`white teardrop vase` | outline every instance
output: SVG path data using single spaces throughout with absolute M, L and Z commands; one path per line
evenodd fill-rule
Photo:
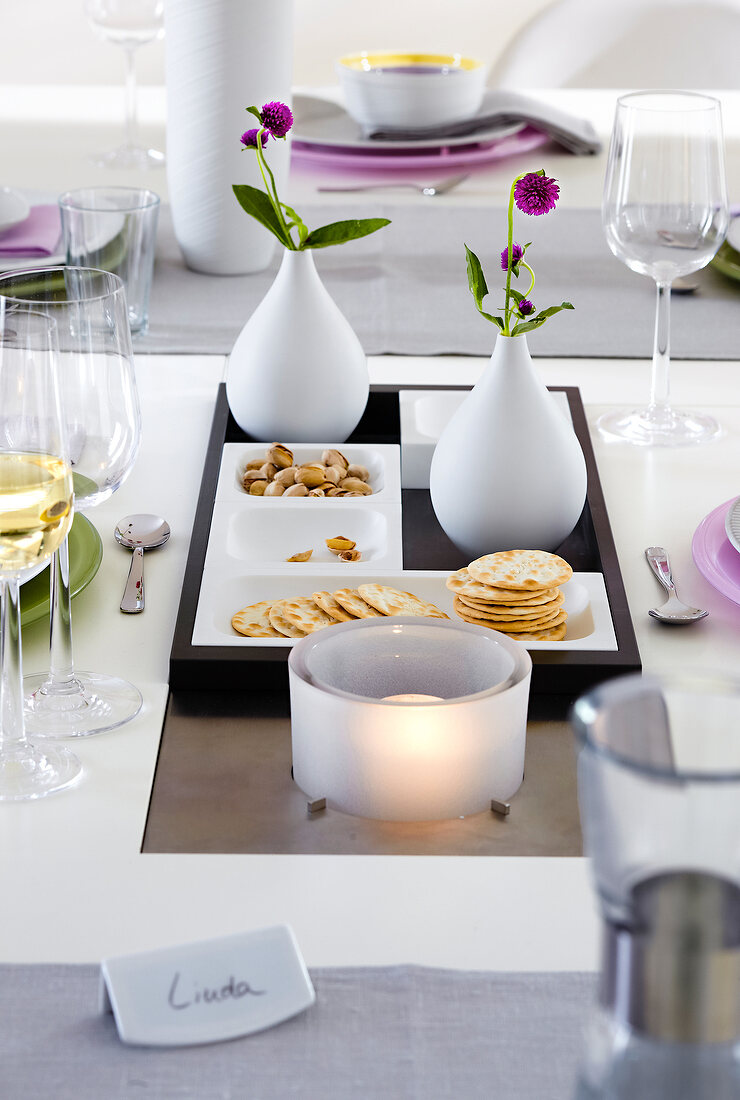
M 343 442 L 357 426 L 366 405 L 370 388 L 366 355 L 355 333 L 324 286 L 316 270 L 312 252 L 285 250 L 275 281 L 238 336 L 229 359 L 226 385 L 228 401 L 233 417 L 244 431 L 258 440 L 301 442 Z
M 484 554 L 510 549 L 555 550 L 571 532 L 580 518 L 586 497 L 587 473 L 582 449 L 565 410 L 561 409 L 534 371 L 525 336 L 509 337 L 498 335 L 491 359 L 479 381 L 443 430 L 433 456 L 430 472 L 430 492 L 434 510 L 441 527 L 469 561 Z

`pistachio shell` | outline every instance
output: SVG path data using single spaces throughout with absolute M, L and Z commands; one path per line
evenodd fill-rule
M 323 451 L 321 458 L 323 464 L 327 466 L 338 465 L 345 471 L 349 465 L 348 461 L 341 452 L 334 448 L 330 448 Z
M 356 542 L 344 536 L 334 536 L 336 537 L 326 539 L 326 544 L 329 550 L 335 553 L 339 553 L 345 551 L 353 550 L 356 546 Z
M 296 466 L 290 466 L 290 467 L 279 469 L 274 478 L 275 481 L 287 488 L 287 487 L 295 484 Z
M 368 484 L 360 479 L 355 477 L 348 477 L 339 482 L 339 487 L 343 490 L 361 495 L 369 495 L 373 492 Z
M 281 443 L 275 442 L 268 447 L 266 452 L 265 459 L 279 468 L 287 468 L 293 465 L 293 453 Z
M 308 496 L 308 490 L 305 485 L 296 483 L 287 487 L 283 495 L 288 496 Z
M 291 557 L 285 558 L 286 562 L 304 562 L 310 560 L 310 559 L 314 550 L 310 549 L 310 550 L 292 555 Z
M 268 484 L 263 495 L 268 496 L 280 496 L 284 494 L 286 490 L 285 487 L 276 480 L 274 480 Z
M 359 561 L 361 558 L 361 552 L 355 549 L 340 552 L 338 556 L 341 561 L 350 562 Z
M 350 464 L 348 467 L 346 476 L 352 478 L 356 478 L 364 482 L 369 482 L 370 476 L 368 469 L 362 465 L 356 464 Z

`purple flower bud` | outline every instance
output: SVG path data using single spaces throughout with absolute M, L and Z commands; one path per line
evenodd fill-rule
M 547 213 L 554 208 L 559 197 L 559 187 L 554 179 L 534 173 L 529 173 L 516 182 L 514 190 L 515 203 L 519 210 L 528 215 L 541 215 Z
M 523 297 L 518 304 L 518 309 L 522 316 L 527 316 L 531 314 L 535 311 L 535 306 L 531 301 Z
M 257 137 L 259 130 L 256 128 L 252 128 L 243 133 L 240 140 L 242 144 L 246 147 L 256 148 L 257 144 Z M 266 145 L 268 138 L 268 134 L 264 131 L 261 138 L 262 148 Z
M 293 124 L 293 116 L 288 106 L 278 101 L 270 101 L 262 106 L 261 114 L 264 127 L 276 138 L 282 138 L 288 133 Z
M 524 254 L 523 248 L 518 243 L 512 243 L 512 268 L 516 266 L 522 258 Z M 509 266 L 508 261 L 508 245 L 501 253 L 501 266 L 502 270 L 507 271 Z

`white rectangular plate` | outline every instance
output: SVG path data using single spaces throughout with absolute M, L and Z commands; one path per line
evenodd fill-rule
M 296 570 L 295 565 L 287 565 L 261 575 L 251 574 L 233 559 L 216 564 L 215 556 L 204 572 L 192 640 L 193 645 L 284 648 L 294 644 L 291 639 L 250 639 L 238 634 L 231 626 L 231 618 L 240 609 L 260 601 L 307 596 L 318 590 L 334 590 L 341 587 L 356 588 L 359 584 L 375 582 L 412 593 L 435 604 L 452 618 L 457 620 L 453 607 L 453 594 L 444 584 L 450 572 L 369 570 L 365 563 L 343 564 L 341 569 L 332 566 Z M 576 573 L 562 589 L 565 600 L 563 607 L 569 614 L 566 637 L 563 641 L 529 643 L 526 648 L 534 650 L 614 651 L 618 649 L 602 573 Z

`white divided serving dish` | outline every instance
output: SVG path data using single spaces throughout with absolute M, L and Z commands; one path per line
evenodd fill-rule
M 401 435 L 401 482 L 404 489 L 428 489 L 430 468 L 433 454 L 441 433 L 451 418 L 469 394 L 470 390 L 400 390 L 399 395 Z M 570 421 L 570 413 L 567 396 L 563 391 L 556 391 L 550 395 Z
M 372 494 L 364 497 L 340 498 L 330 497 L 324 499 L 329 506 L 341 509 L 351 505 L 372 506 L 378 502 L 401 501 L 400 468 L 400 449 L 398 444 L 355 445 L 351 444 L 298 444 L 284 443 L 293 453 L 296 464 L 320 461 L 322 450 L 336 448 L 346 457 L 349 463 L 365 466 L 369 470 Z M 264 458 L 269 443 L 228 443 L 223 446 L 222 458 L 215 497 L 216 501 L 232 501 L 247 502 L 258 507 L 273 508 L 277 505 L 302 509 L 315 507 L 318 500 L 301 497 L 268 497 L 250 496 L 242 487 L 241 478 L 248 461 Z
M 268 573 L 249 573 L 235 558 L 224 554 L 219 559 L 215 545 L 209 549 L 200 592 L 192 639 L 193 646 L 220 646 L 284 648 L 293 644 L 291 639 L 247 638 L 233 631 L 231 617 L 242 608 L 261 601 L 308 596 L 319 590 L 333 591 L 342 587 L 356 588 L 362 583 L 376 583 L 412 593 L 436 605 L 453 619 L 458 620 L 453 608 L 454 594 L 444 584 L 450 572 L 413 570 L 401 571 L 368 570 L 366 563 L 340 563 L 341 567 L 306 568 L 288 564 Z M 614 651 L 618 649 L 602 573 L 574 573 L 572 579 L 562 587 L 565 609 L 569 615 L 565 640 L 557 642 L 535 642 L 527 644 L 527 649 L 544 650 Z

